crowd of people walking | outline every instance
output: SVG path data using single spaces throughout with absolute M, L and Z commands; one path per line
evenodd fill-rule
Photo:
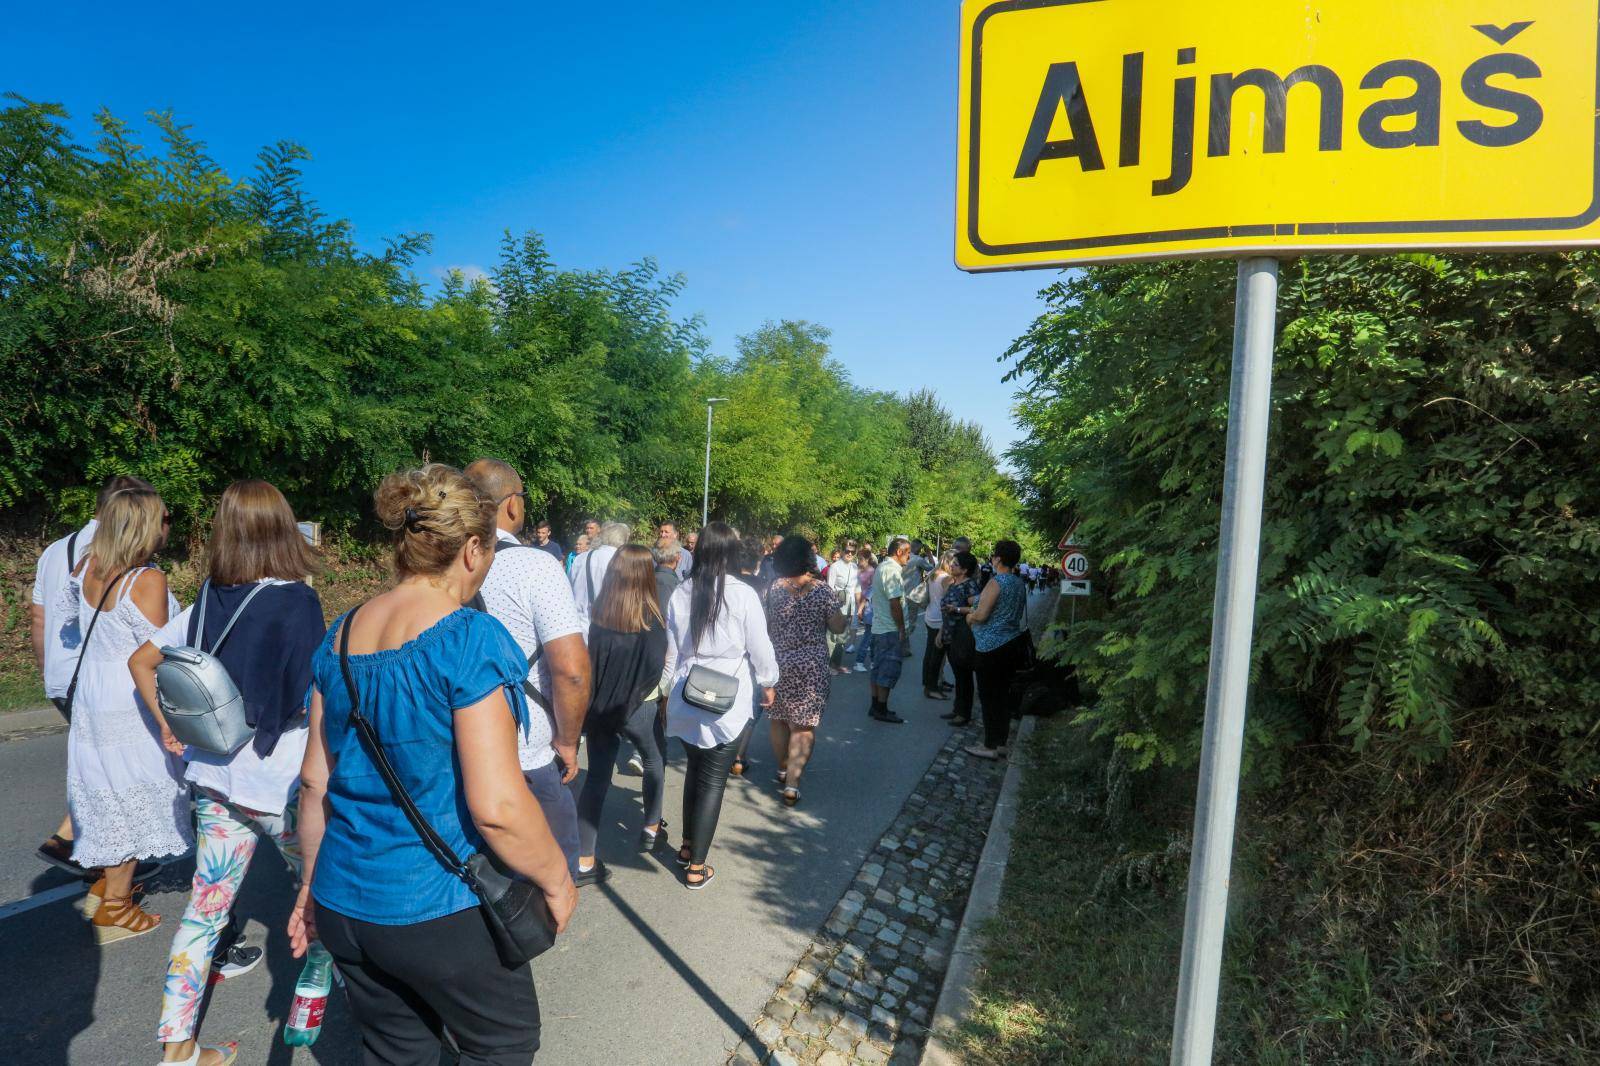
M 103 946 L 158 931 L 162 919 L 139 906 L 138 879 L 155 864 L 195 852 L 192 890 L 173 939 L 155 1031 L 164 1063 L 229 1066 L 239 1048 L 198 1042 L 202 1003 L 213 977 L 247 973 L 262 957 L 235 929 L 231 910 L 260 841 L 271 841 L 300 885 L 287 930 L 295 954 L 333 959 L 370 1063 L 434 1063 L 446 1032 L 464 1063 L 529 1063 L 540 1045 L 540 1015 L 527 959 L 567 926 L 582 887 L 608 878 L 598 829 L 622 751 L 643 778 L 638 843 L 649 850 L 670 838 L 664 808 L 670 740 L 685 760 L 677 859 L 686 889 L 704 891 L 717 878 L 711 852 L 729 778 L 748 775 L 752 736 L 765 715 L 781 803 L 797 807 L 836 675 L 868 672 L 872 722 L 904 724 L 891 702 L 920 629 L 922 695 L 951 704 L 942 717 L 960 727 L 981 711 L 984 738 L 967 749 L 975 758 L 1003 759 L 1013 713 L 1011 680 L 1033 654 L 1026 624 L 1027 587 L 1049 575 L 1022 567 L 1018 543 L 1000 539 L 982 564 L 962 537 L 941 553 L 915 539 L 843 540 L 823 554 L 806 534 L 747 539 L 721 521 L 687 533 L 664 521 L 641 543 L 626 523 L 587 521 L 566 553 L 547 522 L 529 523 L 528 490 L 512 466 L 484 458 L 461 470 L 435 463 L 386 477 L 373 496 L 377 520 L 393 535 L 394 586 L 327 623 L 313 582 L 320 566 L 283 494 L 265 481 L 238 481 L 223 492 L 213 513 L 196 603 L 180 606 L 156 562 L 172 522 L 159 493 L 137 477 L 116 477 L 99 493 L 94 521 L 45 549 L 33 593 L 34 644 L 48 694 L 69 722 L 66 816 L 39 855 L 92 881 L 83 910 Z M 588 739 L 587 772 L 577 781 L 582 739 Z

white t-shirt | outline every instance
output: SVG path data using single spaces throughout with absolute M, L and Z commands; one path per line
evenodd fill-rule
M 231 755 L 207 752 L 191 746 L 186 749 L 186 781 L 224 796 L 236 805 L 269 814 L 281 814 L 291 801 L 298 788 L 300 772 L 309 736 L 308 723 L 303 719 L 281 734 L 271 754 L 262 759 L 249 742 Z M 157 647 L 182 647 L 188 645 L 189 621 L 196 608 L 191 606 L 181 611 L 149 640 Z M 278 579 L 269 579 L 269 584 L 286 584 Z
M 58 611 L 58 602 L 70 576 L 68 545 L 71 540 L 75 561 L 84 560 L 97 528 L 97 521 L 92 519 L 77 534 L 62 538 L 50 544 L 39 557 L 32 594 L 32 603 L 43 608 L 45 628 L 43 682 L 47 697 L 54 699 L 64 698 L 71 681 L 81 647 L 80 623 L 77 611 Z
M 582 631 L 587 634 L 593 604 L 603 587 L 607 569 L 617 550 L 614 546 L 600 545 L 574 558 L 570 578 L 572 598 L 575 602 Z M 592 587 L 589 578 L 592 573 Z
M 480 592 L 489 614 L 505 625 L 526 658 L 531 659 L 539 649 L 555 639 L 586 632 L 562 566 L 552 555 L 536 547 L 503 550 L 505 545 L 518 543 L 516 538 L 501 529 L 498 538 L 498 550 Z M 524 770 L 538 769 L 550 763 L 555 757 L 553 716 L 529 700 L 529 730 L 519 734 L 519 762 Z M 553 688 L 548 660 L 542 655 L 536 669 L 530 672 L 529 681 L 536 690 L 548 698 Z

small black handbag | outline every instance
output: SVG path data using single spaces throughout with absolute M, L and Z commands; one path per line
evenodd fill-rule
M 557 934 L 541 889 L 505 866 L 490 850 L 478 852 L 463 863 L 420 812 L 394 770 L 371 723 L 361 711 L 358 694 L 348 659 L 349 632 L 358 607 L 346 616 L 340 633 L 339 652 L 341 669 L 351 702 L 351 719 L 373 763 L 426 847 L 447 870 L 464 881 L 478 897 L 480 910 L 502 963 L 508 968 L 521 967 L 553 946 Z
M 974 635 L 969 624 L 964 616 L 951 615 L 944 622 L 948 657 L 953 664 L 964 669 L 971 668 L 975 662 L 977 653 Z
M 701 710 L 720 716 L 733 709 L 736 704 L 739 690 L 739 678 L 697 664 L 691 667 L 684 684 L 683 697 L 685 702 Z

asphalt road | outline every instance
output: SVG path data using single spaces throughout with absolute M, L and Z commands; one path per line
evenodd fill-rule
M 642 855 L 634 843 L 641 820 L 638 777 L 615 776 L 599 850 L 615 874 L 604 887 L 584 889 L 573 927 L 534 967 L 544 1025 L 541 1064 L 720 1064 L 786 973 L 924 772 L 948 733 L 936 714 L 948 704 L 923 701 L 914 657 L 893 704 L 910 722 L 894 727 L 868 721 L 865 674 L 837 678 L 798 809 L 784 809 L 771 782 L 773 762 L 762 724 L 750 749 L 757 762 L 746 781 L 731 781 L 711 859 L 719 874 L 712 888 L 686 892 L 668 850 Z M 0 970 L 9 980 L 0 1004 L 0 1060 L 12 1066 L 146 1066 L 160 1059 L 154 1035 L 171 932 L 184 908 L 191 863 L 154 880 L 146 906 L 167 918 L 157 933 L 100 949 L 69 898 L 26 907 L 61 891 L 67 880 L 32 854 L 64 810 L 65 735 L 58 733 L 0 741 Z M 282 932 L 291 896 L 290 880 L 273 849 L 261 848 L 236 909 L 252 942 L 268 946 L 266 964 L 215 989 L 202 1030 L 203 1040 L 241 1040 L 242 1064 L 343 1064 L 358 1061 L 354 1029 L 336 992 L 320 1041 L 310 1049 L 289 1049 L 280 1038 L 298 969 Z M 682 755 L 672 740 L 666 818 L 681 826 Z

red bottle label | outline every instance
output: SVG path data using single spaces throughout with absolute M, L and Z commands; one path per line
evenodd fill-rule
M 321 1027 L 328 998 L 324 996 L 308 999 L 297 996 L 292 1003 L 289 1020 L 289 1027 L 302 1030 L 314 1030 Z

